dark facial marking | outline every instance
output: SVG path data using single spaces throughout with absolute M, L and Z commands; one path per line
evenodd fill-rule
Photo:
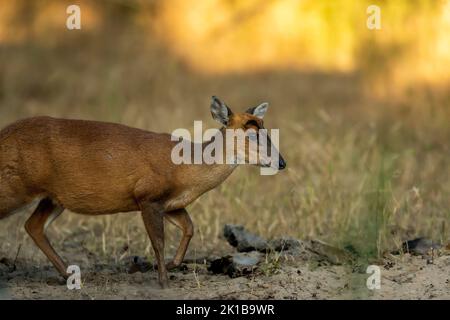
M 249 128 L 250 127 L 255 127 L 259 129 L 260 128 L 259 124 L 256 120 L 250 119 L 252 120 L 247 121 L 245 125 L 245 127 Z

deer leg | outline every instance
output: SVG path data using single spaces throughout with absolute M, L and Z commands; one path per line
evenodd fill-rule
M 68 269 L 66 265 L 50 244 L 45 232 L 46 227 L 57 217 L 62 213 L 64 209 L 63 206 L 55 205 L 50 198 L 46 198 L 41 200 L 37 207 L 25 224 L 25 229 L 37 245 L 52 263 L 59 272 L 64 278 L 68 277 L 66 270 Z
M 166 219 L 173 224 L 182 230 L 183 235 L 178 248 L 175 256 L 173 260 L 166 265 L 166 268 L 170 270 L 180 265 L 184 258 L 190 241 L 194 233 L 194 229 L 193 224 L 187 211 L 183 208 L 178 210 L 172 211 L 165 214 Z
M 168 278 L 167 271 L 165 266 L 164 253 L 164 213 L 162 209 L 157 206 L 154 206 L 150 204 L 141 205 L 144 224 L 152 244 L 153 249 L 157 260 L 159 281 L 160 285 L 164 288 L 168 287 Z

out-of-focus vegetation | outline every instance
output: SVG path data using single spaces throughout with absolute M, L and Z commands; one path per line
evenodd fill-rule
M 156 0 L 105 1 L 99 2 L 85 0 L 80 2 L 83 16 L 83 31 L 116 34 L 118 28 L 134 26 L 142 32 L 147 32 L 149 37 L 157 37 L 178 57 L 195 70 L 208 73 L 251 72 L 274 69 L 361 72 L 379 81 L 371 82 L 388 91 L 386 82 L 394 80 L 396 86 L 408 86 L 419 83 L 446 84 L 450 79 L 450 2 L 446 0 L 429 1 L 425 0 L 374 1 L 336 0 L 271 0 L 262 2 L 255 0 L 218 0 L 189 2 L 181 0 L 160 1 Z M 71 1 L 1 1 L 2 9 L 0 19 L 0 42 L 4 44 L 28 42 L 33 39 L 46 43 L 54 43 L 59 38 L 54 35 L 67 36 L 62 27 L 66 20 L 65 9 Z M 366 28 L 367 8 L 374 3 L 381 8 L 382 29 L 376 31 Z
M 380 89 L 389 90 L 384 82 L 390 80 L 401 86 L 424 82 L 437 83 L 450 80 L 450 3 L 446 1 L 369 1 L 339 0 L 335 1 L 319 0 L 271 0 L 262 2 L 257 0 L 235 1 L 220 0 L 189 2 L 181 0 L 165 1 L 158 19 L 158 30 L 161 37 L 176 54 L 182 57 L 198 70 L 215 73 L 235 71 L 247 73 L 257 70 L 272 69 L 339 71 L 349 72 L 360 71 L 380 82 Z M 375 32 L 366 28 L 367 8 L 373 4 L 381 6 L 382 29 Z
M 399 245 L 402 240 L 422 235 L 446 242 L 450 237 L 450 125 L 450 1 L 376 1 L 382 12 L 382 30 L 366 29 L 366 7 L 374 1 L 346 0 L 333 1 L 311 0 L 232 1 L 228 0 L 194 1 L 77 1 L 81 8 L 82 29 L 69 31 L 65 26 L 67 1 L 2 1 L 0 7 L 0 127 L 24 116 L 45 115 L 113 121 L 154 131 L 170 132 L 176 128 L 193 126 L 193 120 L 204 120 L 212 127 L 217 125 L 210 119 L 209 104 L 211 94 L 219 95 L 232 109 L 243 110 L 266 100 L 271 104 L 266 120 L 267 128 L 280 128 L 281 151 L 288 164 L 287 170 L 270 177 L 260 176 L 257 168 L 241 167 L 220 187 L 204 196 L 189 207 L 197 232 L 190 250 L 197 253 L 222 248 L 218 236 L 224 223 L 239 223 L 267 237 L 285 235 L 302 238 L 318 238 L 372 256 Z M 148 239 L 138 215 L 126 214 L 102 217 L 86 217 L 65 213 L 50 229 L 52 241 L 64 252 L 70 241 L 78 241 L 90 251 L 117 259 L 124 244 L 128 242 L 131 254 L 151 253 Z M 28 215 L 18 215 L 0 222 L 0 249 L 14 256 L 19 242 L 38 253 L 21 228 Z M 171 232 L 170 251 L 174 250 L 176 236 Z

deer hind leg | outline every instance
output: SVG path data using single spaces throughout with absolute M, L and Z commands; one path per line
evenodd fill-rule
M 142 214 L 144 224 L 152 244 L 153 249 L 157 260 L 159 281 L 160 284 L 163 288 L 168 287 L 168 278 L 167 271 L 165 266 L 164 253 L 164 212 L 159 206 L 155 206 L 150 204 L 141 204 Z
M 178 248 L 175 256 L 173 260 L 166 265 L 166 268 L 170 270 L 180 265 L 184 258 L 191 239 L 194 233 L 194 229 L 193 224 L 189 215 L 187 211 L 183 208 L 178 210 L 172 211 L 165 214 L 166 219 L 177 227 L 182 230 L 183 235 Z
M 66 270 L 67 270 L 67 266 L 53 248 L 45 234 L 46 227 L 63 212 L 64 208 L 62 206 L 54 204 L 50 198 L 46 198 L 41 200 L 37 207 L 25 224 L 25 229 L 37 245 L 52 263 L 58 271 L 64 278 L 68 277 Z

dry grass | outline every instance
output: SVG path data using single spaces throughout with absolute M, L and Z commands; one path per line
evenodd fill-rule
M 93 119 L 118 122 L 151 130 L 169 132 L 180 127 L 191 128 L 194 120 L 203 120 L 211 127 L 216 127 L 209 114 L 209 98 L 214 94 L 222 98 L 234 109 L 242 110 L 263 101 L 271 102 L 266 122 L 268 128 L 280 128 L 281 151 L 288 164 L 288 169 L 275 176 L 260 176 L 257 168 L 241 167 L 221 186 L 202 197 L 188 208 L 196 226 L 196 235 L 190 248 L 192 255 L 225 248 L 220 237 L 224 223 L 239 223 L 267 238 L 284 235 L 302 238 L 319 238 L 337 245 L 354 249 L 364 256 L 375 256 L 389 248 L 397 247 L 403 239 L 424 235 L 440 241 L 449 241 L 450 201 L 449 97 L 447 92 L 432 87 L 418 87 L 395 100 L 374 98 L 367 89 L 364 74 L 308 73 L 279 70 L 248 74 L 200 75 L 191 70 L 166 51 L 161 44 L 135 27 L 120 24 L 107 31 L 115 37 L 108 37 L 103 33 L 67 33 L 53 35 L 53 41 L 43 44 L 38 39 L 16 44 L 1 44 L 0 49 L 0 127 L 20 118 L 43 114 L 63 117 Z M 128 254 L 153 254 L 138 214 L 129 213 L 95 218 L 65 213 L 50 229 L 50 237 L 60 251 L 67 252 L 74 245 L 82 245 L 99 259 L 118 260 L 126 243 L 130 248 Z M 0 252 L 13 258 L 19 244 L 23 244 L 21 254 L 37 261 L 44 261 L 21 227 L 28 215 L 20 214 L 0 222 Z M 169 226 L 169 251 L 173 254 L 178 234 Z

